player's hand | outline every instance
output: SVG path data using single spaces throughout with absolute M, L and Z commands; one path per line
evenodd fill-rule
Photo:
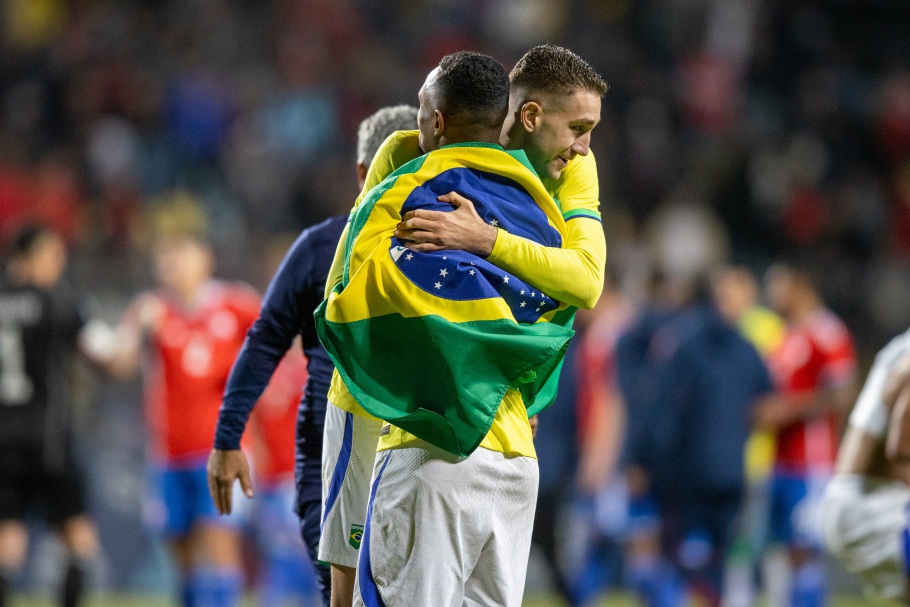
M 538 430 L 539 424 L 539 420 L 537 414 L 528 419 L 529 421 L 532 433 L 532 437 L 536 437 Z
M 232 496 L 234 481 L 239 479 L 241 488 L 248 499 L 254 496 L 249 466 L 245 454 L 240 450 L 223 450 L 213 449 L 210 454 L 207 465 L 207 473 L 210 492 L 219 514 L 224 515 L 230 514 L 232 510 Z
M 440 202 L 447 202 L 455 208 L 451 212 L 432 211 L 420 209 L 406 213 L 398 225 L 395 236 L 408 243 L 408 248 L 420 252 L 431 252 L 443 250 L 462 250 L 485 258 L 492 252 L 498 233 L 498 229 L 484 221 L 477 213 L 472 202 L 468 199 L 454 192 L 437 197 Z

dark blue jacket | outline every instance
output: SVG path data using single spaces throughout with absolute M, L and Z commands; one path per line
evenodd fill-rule
M 298 415 L 297 434 L 297 452 L 298 472 L 312 478 L 313 485 L 318 488 L 321 481 L 320 466 L 326 399 L 333 370 L 331 361 L 319 342 L 314 325 L 313 312 L 323 299 L 325 284 L 337 244 L 346 222 L 346 217 L 335 217 L 305 230 L 291 247 L 266 291 L 259 316 L 252 327 L 233 367 L 226 387 L 216 432 L 215 449 L 239 449 L 240 439 L 255 404 L 268 384 L 269 380 L 297 334 L 302 336 L 303 350 L 308 360 L 308 377 Z
M 772 389 L 771 381 L 765 365 L 755 348 L 735 329 L 726 324 L 711 306 L 702 306 L 685 314 L 694 331 L 679 345 L 667 367 L 665 401 L 658 407 L 661 413 L 656 418 L 661 426 L 658 430 L 663 439 L 657 447 L 656 456 L 668 462 L 675 472 L 670 475 L 671 491 L 682 494 L 736 492 L 744 488 L 744 448 L 750 432 L 750 409 L 758 398 Z

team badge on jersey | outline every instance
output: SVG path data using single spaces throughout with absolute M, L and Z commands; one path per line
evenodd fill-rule
M 360 549 L 361 544 L 363 536 L 364 526 L 362 525 L 353 524 L 350 531 L 349 540 L 349 544 L 354 548 L 358 550 Z

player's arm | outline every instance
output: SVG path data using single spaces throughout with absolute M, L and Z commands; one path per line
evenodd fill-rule
M 113 375 L 120 378 L 127 378 L 135 375 L 139 368 L 141 362 L 143 344 L 146 336 L 157 328 L 164 314 L 164 306 L 156 294 L 150 292 L 141 294 L 132 301 L 122 315 L 116 328 L 117 350 L 103 365 L 106 370 Z
M 587 309 L 595 305 L 603 290 L 606 249 L 605 237 L 600 220 L 596 163 L 593 156 L 580 157 L 567 168 L 558 194 L 563 207 L 567 233 L 563 248 L 547 247 L 488 225 L 479 217 L 470 201 L 456 194 L 448 196 L 458 202 L 453 212 L 415 211 L 405 215 L 395 236 L 412 242 L 407 246 L 422 252 L 450 249 L 464 250 L 480 256 L 560 301 Z
M 239 479 L 242 488 L 249 498 L 253 495 L 248 463 L 240 447 L 240 441 L 256 403 L 266 388 L 273 374 L 299 331 L 308 311 L 301 309 L 301 296 L 312 283 L 313 252 L 306 232 L 292 246 L 273 278 L 264 296 L 259 314 L 253 323 L 229 376 L 219 414 L 213 449 L 207 465 L 210 490 L 220 513 L 229 514 L 232 508 L 231 498 L 234 480 Z
M 782 427 L 798 421 L 817 418 L 830 413 L 847 413 L 854 401 L 855 395 L 854 386 L 856 367 L 855 351 L 852 342 L 845 328 L 838 328 L 816 336 L 815 343 L 825 360 L 823 368 L 820 372 L 823 379 L 821 385 L 817 388 L 793 394 L 778 393 L 765 397 L 755 410 L 755 421 L 758 426 L 773 429 Z

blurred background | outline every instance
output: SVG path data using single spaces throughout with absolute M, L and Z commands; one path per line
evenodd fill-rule
M 40 221 L 63 233 L 71 252 L 70 280 L 96 299 L 100 316 L 114 322 L 135 293 L 152 285 L 148 248 L 153 229 L 170 223 L 205 226 L 213 236 L 220 276 L 264 289 L 279 258 L 301 229 L 349 209 L 357 193 L 354 169 L 356 125 L 382 105 L 412 103 L 427 72 L 448 52 L 468 48 L 491 54 L 509 68 L 531 46 L 549 41 L 568 47 L 593 64 L 611 85 L 592 142 L 600 173 L 600 197 L 612 271 L 625 298 L 637 305 L 645 304 L 655 267 L 669 277 L 690 278 L 719 263 L 736 262 L 761 273 L 775 260 L 798 258 L 817 276 L 820 294 L 853 333 L 862 369 L 888 338 L 910 326 L 910 4 L 904 0 L 575 0 L 0 0 L 0 238 L 8 238 L 25 224 Z M 77 428 L 89 479 L 90 507 L 102 533 L 103 559 L 92 576 L 99 591 L 167 596 L 174 576 L 159 540 L 143 524 L 145 475 L 140 384 L 114 384 L 78 368 Z M 35 541 L 22 591 L 41 593 L 57 583 L 54 540 Z M 549 593 L 548 575 L 530 576 L 532 593 Z

